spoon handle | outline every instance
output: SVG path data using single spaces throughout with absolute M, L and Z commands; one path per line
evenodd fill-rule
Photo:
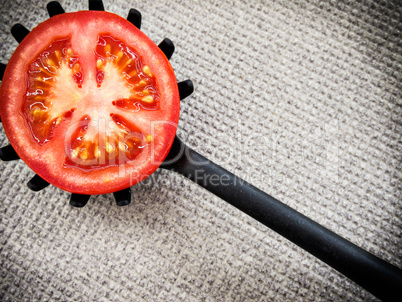
M 176 136 L 174 143 L 167 158 L 160 167 L 175 171 L 193 181 L 286 238 L 326 263 L 382 300 L 386 301 L 401 295 L 402 285 L 402 271 L 396 267 L 364 250 L 267 194 L 209 160 L 187 146 Z

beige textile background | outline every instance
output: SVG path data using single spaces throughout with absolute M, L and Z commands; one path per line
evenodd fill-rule
M 314 0 L 272 1 L 105 1 L 105 9 L 125 17 L 132 6 L 142 12 L 143 20 L 142 30 L 156 43 L 169 36 L 177 48 L 171 60 L 178 80 L 192 79 L 197 87 L 194 94 L 182 102 L 178 135 L 195 150 L 268 193 L 365 249 L 402 268 L 401 214 L 402 170 L 402 71 L 402 6 L 400 1 L 318 1 Z M 132 188 L 132 203 L 126 207 L 116 207 L 112 195 L 93 196 L 85 208 L 79 210 L 68 205 L 69 194 L 51 186 L 38 193 L 32 192 L 24 185 L 34 174 L 22 161 L 0 162 L 0 301 L 377 301 L 375 297 L 309 254 L 188 180 L 171 172 L 158 170 L 149 180 Z M 30 29 L 48 17 L 45 9 L 47 1 L 0 0 L 0 61 L 6 63 L 17 45 L 8 31 L 18 21 Z M 67 12 L 87 9 L 87 1 L 60 1 Z M 0 125 L 0 144 L 7 145 L 7 139 Z

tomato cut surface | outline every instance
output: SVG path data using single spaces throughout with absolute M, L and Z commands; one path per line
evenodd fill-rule
M 70 192 L 85 194 L 100 194 L 114 192 L 131 186 L 146 178 L 156 170 L 167 155 L 173 142 L 179 118 L 179 95 L 175 76 L 168 60 L 162 52 L 147 36 L 126 20 L 112 13 L 96 11 L 83 11 L 55 16 L 37 26 L 20 44 L 9 61 L 0 89 L 1 116 L 6 134 L 17 153 L 37 174 L 52 184 Z

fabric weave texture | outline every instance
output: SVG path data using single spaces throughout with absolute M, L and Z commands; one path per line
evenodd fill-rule
M 142 1 L 104 0 L 105 10 L 126 17 L 131 7 L 142 12 L 142 30 L 157 44 L 167 36 L 174 42 L 176 49 L 171 61 L 178 80 L 190 79 L 196 84 L 193 95 L 182 101 L 178 136 L 196 151 L 352 242 L 398 267 L 402 268 L 402 138 L 402 6 L 400 1 L 321 1 L 315 0 L 273 1 Z M 295 245 L 183 177 L 160 169 L 144 182 L 132 187 L 132 204 L 118 208 L 111 194 L 92 197 L 86 207 L 79 209 L 68 206 L 69 193 L 51 186 L 37 193 L 30 191 L 25 184 L 34 174 L 22 161 L 0 162 L 0 301 L 349 301 L 379 301 L 374 296 Z M 48 18 L 45 1 L 3 0 L 0 4 L 0 62 L 7 63 L 17 45 L 9 32 L 13 24 L 20 23 L 30 29 Z M 67 13 L 88 8 L 87 1 L 59 1 Z M 0 125 L 0 147 L 9 143 Z

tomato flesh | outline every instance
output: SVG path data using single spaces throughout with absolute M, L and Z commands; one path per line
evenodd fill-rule
M 44 50 L 39 55 L 30 65 L 26 73 L 27 85 L 26 97 L 21 109 L 23 114 L 35 140 L 42 145 L 52 139 L 53 135 L 53 130 L 63 121 L 69 121 L 75 108 L 64 108 L 64 111 L 54 112 L 54 107 L 62 104 L 57 99 L 60 92 L 56 89 L 61 86 L 56 83 L 62 77 L 60 74 L 71 74 L 71 79 L 67 79 L 76 83 L 77 87 L 81 87 L 83 80 L 79 65 L 79 58 L 72 53 L 68 39 L 55 41 Z M 63 69 L 71 69 L 66 71 Z
M 90 11 L 58 15 L 41 24 L 24 39 L 9 62 L 1 87 L 2 107 L 1 115 L 7 135 L 18 154 L 35 172 L 51 183 L 66 190 L 77 193 L 96 194 L 112 192 L 135 184 L 154 172 L 166 156 L 173 141 L 179 114 L 179 98 L 174 73 L 167 59 L 154 43 L 126 20 L 110 13 Z M 51 32 L 50 27 L 59 27 L 60 31 Z M 93 27 L 94 22 L 98 25 L 99 29 Z
M 95 98 L 97 94 L 109 94 L 112 86 L 119 85 L 120 90 L 124 92 L 125 98 L 113 100 L 110 98 L 112 105 L 129 112 L 137 112 L 141 110 L 158 110 L 159 94 L 155 80 L 148 66 L 143 63 L 141 57 L 130 47 L 118 40 L 106 35 L 99 35 L 94 56 L 96 62 L 96 77 L 97 87 L 93 89 L 83 89 L 84 78 L 80 68 L 79 56 L 73 53 L 68 39 L 56 40 L 40 54 L 31 64 L 26 76 L 29 82 L 22 111 L 31 130 L 34 139 L 41 145 L 50 141 L 53 136 L 54 129 L 62 123 L 68 123 L 83 99 L 90 93 L 90 98 Z M 99 119 L 92 122 L 91 113 L 87 114 L 80 121 L 69 143 L 70 151 L 66 159 L 65 166 L 89 169 L 100 168 L 110 165 L 120 165 L 134 159 L 149 142 L 139 135 L 132 135 L 142 132 L 124 119 L 121 115 L 110 113 L 110 117 L 102 116 L 106 127 L 102 127 Z M 103 90 L 102 85 L 107 87 L 108 91 L 98 92 Z M 109 123 L 114 121 L 115 125 Z

